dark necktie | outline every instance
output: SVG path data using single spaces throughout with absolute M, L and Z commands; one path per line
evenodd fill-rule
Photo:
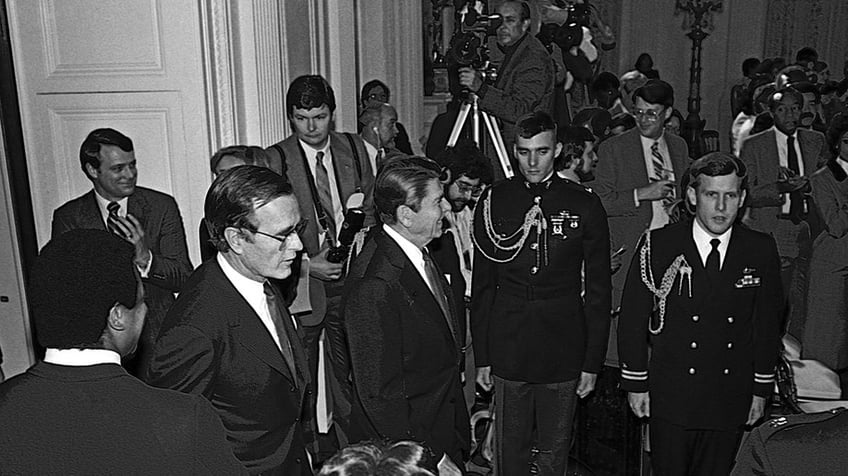
M 295 368 L 294 357 L 291 342 L 289 338 L 289 332 L 287 332 L 284 320 L 290 318 L 281 312 L 278 304 L 277 297 L 270 283 L 266 281 L 263 286 L 269 313 L 274 325 L 279 340 L 281 352 L 292 376 L 292 379 L 297 386 L 297 374 Z
M 107 206 L 108 215 L 107 220 L 107 229 L 114 234 L 120 237 L 124 237 L 124 234 L 118 226 L 118 212 L 120 209 L 120 204 L 111 200 Z
M 383 162 L 385 158 L 384 148 L 380 148 L 377 153 L 376 156 L 375 161 L 377 169 L 377 170 L 374 171 L 375 175 L 376 175 L 378 171 L 382 168 Z
M 449 304 L 447 300 L 447 296 L 442 283 L 442 278 L 426 247 L 422 249 L 423 254 L 425 273 L 430 284 L 432 292 L 438 303 L 444 315 L 450 329 L 452 335 L 455 335 Z
M 803 194 L 800 192 L 791 192 L 789 195 L 790 204 L 789 215 L 793 222 L 798 223 L 803 217 Z M 787 164 L 789 169 L 797 176 L 801 176 L 797 153 L 794 146 L 795 136 L 787 136 Z
M 718 278 L 720 271 L 720 254 L 718 248 L 721 242 L 719 239 L 715 238 L 710 241 L 712 248 L 709 254 L 708 254 L 705 267 L 708 275 L 712 281 Z
M 316 186 L 320 202 L 320 206 L 323 208 L 326 219 L 325 230 L 327 232 L 329 241 L 333 244 L 335 244 L 336 235 L 335 230 L 335 217 L 330 187 L 328 172 L 323 162 L 324 152 L 321 151 L 316 153 Z

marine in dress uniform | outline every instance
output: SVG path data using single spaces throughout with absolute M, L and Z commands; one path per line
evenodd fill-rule
M 695 204 L 695 218 L 646 233 L 637 249 L 624 288 L 618 341 L 621 361 L 622 386 L 637 417 L 650 416 L 650 444 L 654 475 L 699 474 L 728 474 L 745 424 L 753 424 L 762 416 L 765 398 L 773 392 L 775 363 L 779 352 L 784 304 L 777 249 L 772 237 L 733 223 L 745 197 L 744 164 L 729 154 L 711 153 L 691 165 L 687 201 Z
M 848 412 L 844 407 L 818 413 L 783 416 L 771 420 L 754 429 L 748 437 L 740 452 L 732 472 L 732 476 L 764 475 L 762 476 L 829 475 L 844 475 L 848 466 L 848 452 L 844 451 L 848 443 Z
M 471 328 L 479 383 L 486 388 L 494 383 L 496 408 L 496 472 L 505 475 L 529 474 L 533 462 L 539 474 L 564 475 L 569 446 L 576 392 L 582 398 L 593 389 L 596 376 L 603 364 L 610 321 L 610 276 L 609 235 L 605 212 L 597 195 L 581 185 L 561 179 L 553 172 L 553 161 L 560 151 L 553 120 L 546 113 L 534 113 L 519 120 L 515 151 L 524 179 L 517 177 L 497 183 L 485 192 L 475 209 L 474 229 L 475 255 L 472 282 Z M 582 269 L 585 269 L 585 297 L 581 297 Z

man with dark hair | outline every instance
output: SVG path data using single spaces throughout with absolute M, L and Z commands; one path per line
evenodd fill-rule
M 525 115 L 517 122 L 514 152 L 524 176 L 498 182 L 488 189 L 475 209 L 474 232 L 475 254 L 472 287 L 471 327 L 477 370 L 477 383 L 487 389 L 495 388 L 496 474 L 512 475 L 527 474 L 532 464 L 540 474 L 560 475 L 565 473 L 577 396 L 584 398 L 594 389 L 597 374 L 602 366 L 608 338 L 610 299 L 610 274 L 609 235 L 605 213 L 599 198 L 585 187 L 562 179 L 554 171 L 555 160 L 561 151 L 554 121 L 549 114 L 538 112 Z
M 562 151 L 555 164 L 558 175 L 562 178 L 579 184 L 594 179 L 594 170 L 597 166 L 598 158 L 595 151 L 596 139 L 590 130 L 584 127 L 572 127 L 565 128 L 560 135 L 560 141 L 562 145 Z
M 349 340 L 355 399 L 351 419 L 351 442 L 372 439 L 408 439 L 429 445 L 441 460 L 441 464 L 462 465 L 467 457 L 470 435 L 469 421 L 460 381 L 461 349 L 459 314 L 447 282 L 425 247 L 429 242 L 442 234 L 442 219 L 449 208 L 439 178 L 440 168 L 427 158 L 406 157 L 393 160 L 384 166 L 377 178 L 374 201 L 384 225 L 373 232 L 351 267 L 342 308 Z
M 668 83 L 658 80 L 650 80 L 632 93 L 634 106 L 631 112 L 635 118 L 637 127 L 623 134 L 609 138 L 601 147 L 599 163 L 595 171 L 594 189 L 601 198 L 609 218 L 609 225 L 613 250 L 623 249 L 622 261 L 629 264 L 640 235 L 647 230 L 660 229 L 671 221 L 670 212 L 676 196 L 675 189 L 689 162 L 687 145 L 683 139 L 672 134 L 665 134 L 664 123 L 671 115 L 674 102 L 674 91 Z M 613 312 L 619 308 L 626 273 L 617 273 L 613 278 Z M 608 363 L 613 366 L 617 366 L 615 346 L 609 348 Z M 617 323 L 613 322 L 613 338 Z
M 325 328 L 335 370 L 343 372 L 343 363 L 333 347 L 341 347 L 343 340 L 343 327 L 339 319 L 339 307 L 344 280 L 342 276 L 345 263 L 328 261 L 327 254 L 330 248 L 338 245 L 338 233 L 341 229 L 349 206 L 361 207 L 365 214 L 365 226 L 374 225 L 373 192 L 374 176 L 365 145 L 357 134 L 331 132 L 336 104 L 333 90 L 323 77 L 315 75 L 297 77 L 289 87 L 286 97 L 286 109 L 294 134 L 267 149 L 272 162 L 272 169 L 280 171 L 291 184 L 300 208 L 300 215 L 309 221 L 301 236 L 308 260 L 310 311 L 295 315 L 304 335 L 304 341 L 309 358 L 311 376 L 317 381 L 319 360 L 319 339 Z M 357 192 L 365 195 L 359 203 L 349 205 L 349 201 Z M 347 379 L 347 375 L 335 375 L 343 384 Z
M 55 237 L 42 249 L 33 266 L 29 290 L 31 315 L 39 342 L 46 350 L 44 360 L 0 386 L 0 473 L 10 474 L 244 474 L 245 470 L 234 457 L 225 437 L 221 422 L 208 402 L 199 397 L 150 387 L 130 375 L 120 366 L 121 358 L 134 350 L 141 333 L 147 311 L 143 286 L 136 270 L 134 246 L 104 230 L 76 229 Z
M 113 129 L 107 128 L 92 130 L 80 146 L 80 165 L 87 178 L 92 182 L 93 190 L 59 207 L 53 214 L 52 237 L 55 238 L 69 230 L 81 228 L 109 230 L 134 245 L 135 252 L 134 261 L 145 285 L 145 294 L 149 312 L 140 340 L 137 359 L 129 364 L 131 372 L 144 360 L 150 346 L 155 339 L 164 316 L 193 269 L 188 257 L 184 227 L 178 206 L 172 196 L 136 185 L 138 175 L 132 139 Z
M 366 83 L 362 88 L 360 95 L 360 107 L 363 111 L 371 107 L 381 104 L 385 104 L 390 102 L 390 91 L 387 85 L 378 79 L 374 79 Z M 397 133 L 394 139 L 394 146 L 404 154 L 413 154 L 407 131 L 401 123 L 396 122 Z M 364 126 L 360 121 L 358 132 L 362 132 Z
M 595 78 L 591 84 L 591 92 L 599 107 L 609 111 L 610 115 L 614 115 L 625 111 L 621 103 L 620 82 L 618 78 L 611 72 L 603 71 Z
M 496 12 L 502 16 L 502 23 L 497 29 L 497 42 L 504 55 L 494 84 L 485 84 L 481 72 L 469 67 L 460 68 L 459 80 L 461 85 L 478 96 L 478 106 L 503 122 L 503 139 L 508 154 L 512 152 L 512 147 L 515 134 L 515 125 L 518 118 L 530 112 L 537 111 L 552 113 L 555 81 L 555 65 L 548 52 L 539 40 L 529 32 L 531 24 L 530 9 L 526 2 L 506 1 L 499 6 Z M 494 164 L 495 179 L 505 178 L 500 162 Z
M 769 97 L 769 108 L 774 120 L 774 126 L 750 137 L 743 143 L 740 157 L 747 167 L 750 185 L 749 211 L 746 223 L 753 229 L 772 235 L 776 241 L 782 264 L 782 275 L 785 293 L 789 300 L 789 331 L 798 338 L 802 337 L 806 280 L 803 276 L 806 270 L 807 250 L 811 244 L 810 226 L 806 221 L 811 203 L 807 198 L 810 191 L 809 178 L 827 158 L 826 140 L 821 133 L 800 128 L 800 117 L 804 97 L 792 87 L 778 90 Z
M 251 473 L 311 475 L 311 465 L 305 448 L 313 441 L 311 421 L 313 414 L 311 403 L 313 390 L 305 353 L 293 322 L 276 288 L 269 283 L 269 278 L 284 279 L 290 275 L 292 263 L 303 246 L 298 235 L 304 224 L 292 187 L 284 178 L 267 168 L 246 165 L 228 170 L 216 178 L 206 196 L 204 217 L 219 253 L 195 271 L 166 318 L 145 372 L 146 380 L 153 385 L 203 396 L 212 402 L 223 422 L 235 454 Z
M 727 475 L 730 470 L 745 425 L 754 425 L 763 416 L 766 398 L 773 393 L 775 367 L 780 346 L 783 301 L 778 256 L 773 238 L 734 223 L 746 197 L 746 171 L 740 160 L 727 153 L 713 152 L 695 161 L 688 172 L 686 201 L 694 210 L 694 219 L 679 222 L 659 230 L 648 231 L 640 242 L 628 273 L 621 309 L 618 342 L 621 365 L 621 388 L 627 391 L 630 405 L 637 417 L 650 417 L 651 462 L 655 474 Z

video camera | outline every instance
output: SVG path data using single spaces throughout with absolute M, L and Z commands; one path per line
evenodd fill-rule
M 472 67 L 481 73 L 484 81 L 490 84 L 494 83 L 497 78 L 497 68 L 489 62 L 489 51 L 487 42 L 488 36 L 494 36 L 497 28 L 502 24 L 502 18 L 500 14 L 484 15 L 480 14 L 473 8 L 466 6 L 461 12 L 462 20 L 459 24 L 460 28 L 456 32 L 452 38 L 448 55 L 448 60 L 462 67 Z

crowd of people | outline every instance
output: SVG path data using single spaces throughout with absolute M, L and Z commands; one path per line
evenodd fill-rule
M 47 350 L 43 360 L 0 386 L 0 474 L 150 473 L 281 474 L 467 474 L 471 451 L 490 444 L 485 462 L 499 475 L 566 474 L 577 402 L 590 396 L 607 368 L 620 378 L 621 402 L 650 423 L 649 446 L 654 475 L 760 473 L 771 441 L 786 445 L 778 431 L 757 430 L 737 459 L 742 433 L 767 419 L 784 332 L 802 341 L 804 357 L 819 360 L 848 381 L 848 337 L 845 263 L 848 226 L 848 79 L 834 83 L 812 48 L 802 48 L 792 66 L 777 59 L 744 61 L 745 80 L 732 88 L 734 125 L 728 150 L 691 158 L 672 90 L 645 53 L 631 72 L 595 72 L 586 106 L 573 115 L 557 110 L 558 67 L 545 45 L 530 33 L 531 13 L 526 2 L 501 3 L 496 39 L 504 57 L 494 82 L 473 68 L 459 67 L 457 81 L 465 90 L 435 122 L 422 156 L 415 156 L 385 83 L 375 79 L 362 86 L 358 131 L 333 131 L 337 97 L 321 75 L 300 76 L 288 86 L 284 104 L 293 134 L 270 147 L 224 146 L 210 158 L 211 183 L 198 236 L 203 263 L 195 270 L 188 258 L 185 227 L 173 197 L 136 185 L 139 170 L 132 139 L 112 128 L 95 129 L 83 140 L 78 159 L 92 190 L 54 210 L 51 240 L 36 259 L 29 292 L 36 339 Z M 450 125 L 468 96 L 499 121 L 508 156 L 506 164 L 462 133 L 449 142 Z M 472 432 L 469 413 L 477 392 L 494 392 L 492 439 Z M 834 427 L 841 416 L 816 419 Z

